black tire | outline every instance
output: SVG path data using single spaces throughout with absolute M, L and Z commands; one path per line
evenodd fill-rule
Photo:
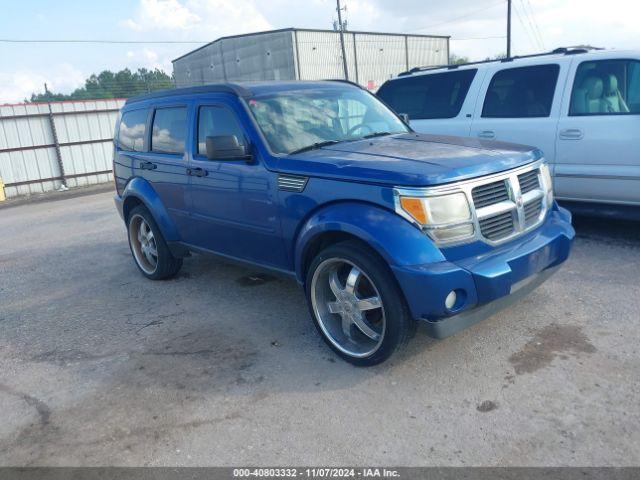
M 305 286 L 305 291 L 311 315 L 317 330 L 327 345 L 343 359 L 357 366 L 372 366 L 385 361 L 396 351 L 407 343 L 415 331 L 416 322 L 411 316 L 403 295 L 390 269 L 384 260 L 373 250 L 364 243 L 356 241 L 346 241 L 328 247 L 320 252 L 313 260 L 307 272 Z M 319 288 L 323 265 L 329 265 L 333 260 L 340 261 L 345 260 L 350 264 L 357 267 L 365 277 L 373 286 L 381 298 L 383 308 L 384 324 L 381 341 L 370 354 L 366 353 L 360 354 L 365 356 L 355 356 L 340 349 L 324 330 L 316 313 L 317 304 L 321 303 L 317 300 L 314 308 L 312 293 L 312 288 Z M 316 277 L 316 287 L 313 287 L 314 274 Z M 316 271 L 320 267 L 320 271 L 316 276 Z M 315 298 L 320 298 L 317 292 Z M 333 315 L 343 315 L 331 313 Z
M 127 218 L 127 225 L 129 245 L 135 264 L 143 275 L 152 280 L 162 280 L 170 278 L 176 275 L 182 266 L 183 260 L 174 256 L 171 252 L 158 226 L 150 212 L 145 206 L 139 205 L 132 209 Z M 141 224 L 142 220 L 146 223 L 152 233 L 152 240 L 155 245 L 157 254 L 155 264 L 147 260 L 144 255 L 140 250 L 141 246 L 138 240 L 139 237 L 135 234 Z

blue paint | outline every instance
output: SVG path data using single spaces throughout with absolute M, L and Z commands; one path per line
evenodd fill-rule
M 567 259 L 574 234 L 569 213 L 555 204 L 542 224 L 532 231 L 497 247 L 479 241 L 442 249 L 418 228 L 395 212 L 393 187 L 420 187 L 440 185 L 497 173 L 527 164 L 540 158 L 540 151 L 524 146 L 466 138 L 435 136 L 411 132 L 341 143 L 298 154 L 275 154 L 269 148 L 248 107 L 251 94 L 262 95 L 271 92 L 310 88 L 344 89 L 356 87 L 336 82 L 282 83 L 248 85 L 241 95 L 204 87 L 194 90 L 180 90 L 127 102 L 122 111 L 145 108 L 149 111 L 143 152 L 123 151 L 116 141 L 114 165 L 117 189 L 116 203 L 122 215 L 129 201 L 141 202 L 151 211 L 164 235 L 176 252 L 194 250 L 213 253 L 290 274 L 303 285 L 310 247 L 325 235 L 352 236 L 369 245 L 387 262 L 403 293 L 414 318 L 436 320 L 485 304 L 509 294 L 513 284 Z M 209 160 L 198 154 L 196 126 L 198 107 L 204 105 L 223 106 L 231 110 L 242 127 L 252 157 L 250 162 L 234 160 Z M 188 110 L 187 142 L 182 154 L 162 154 L 149 151 L 150 131 L 154 107 L 184 105 Z M 278 189 L 279 173 L 309 177 L 302 193 Z M 454 288 L 463 293 L 464 301 L 452 311 L 445 310 L 444 299 Z M 199 177 L 187 175 L 188 169 L 203 168 L 207 176 Z M 140 168 L 144 161 L 157 166 L 152 170 Z

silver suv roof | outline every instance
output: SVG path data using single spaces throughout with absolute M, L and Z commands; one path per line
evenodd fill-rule
M 626 52 L 611 50 L 606 50 L 601 48 L 588 46 L 580 46 L 576 47 L 562 47 L 549 52 L 519 56 L 515 56 L 508 58 L 487 60 L 454 65 L 448 65 L 432 67 L 416 67 L 401 73 L 395 78 L 389 81 L 405 77 L 422 74 L 435 73 L 439 71 L 448 71 L 475 67 L 482 65 L 501 63 L 517 63 L 523 60 L 530 60 L 527 64 L 531 64 L 533 60 L 540 58 L 541 61 L 547 61 L 550 59 L 559 59 L 574 55 L 584 55 L 588 57 L 603 55 L 608 55 L 615 51 L 619 54 L 623 54 Z

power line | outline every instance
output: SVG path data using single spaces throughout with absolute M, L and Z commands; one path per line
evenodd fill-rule
M 210 41 L 151 41 L 153 40 L 145 41 L 136 41 L 114 40 L 94 39 L 96 40 L 66 39 L 12 39 L 0 38 L 0 43 L 77 43 L 100 44 L 203 44 L 210 43 Z
M 466 18 L 485 11 L 498 5 L 504 4 L 504 0 L 499 0 L 501 1 L 486 6 L 481 9 L 478 9 L 459 16 L 458 17 L 454 17 L 448 20 L 436 23 L 419 28 L 418 29 L 408 30 L 408 32 L 412 32 L 419 31 L 436 27 L 442 25 L 446 24 L 455 23 L 462 19 Z
M 527 22 L 532 35 L 532 39 L 534 40 L 537 45 L 538 49 L 544 49 L 540 41 L 538 36 L 537 36 L 530 16 L 526 8 L 524 1 L 520 0 L 520 9 L 523 17 Z
M 452 37 L 451 40 L 456 41 L 478 40 L 495 39 L 502 39 L 506 38 L 506 35 L 499 35 L 495 36 L 475 37 L 470 37 L 460 38 Z
M 535 37 L 536 36 L 532 36 L 527 26 L 523 20 L 518 8 L 516 8 L 516 4 L 514 2 L 513 7 L 513 8 L 520 23 L 523 29 L 527 36 L 527 39 L 534 49 L 539 48 L 536 44 Z
M 526 3 L 528 7 L 531 14 L 531 18 L 532 18 L 536 33 L 542 45 L 544 51 L 545 49 L 546 51 L 546 46 L 544 40 L 544 38 L 540 30 L 535 13 L 531 4 L 529 0 L 526 0 Z M 524 4 L 525 0 L 523 0 L 521 0 Z

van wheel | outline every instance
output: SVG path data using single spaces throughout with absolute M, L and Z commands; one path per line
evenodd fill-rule
M 388 266 L 375 252 L 359 242 L 349 241 L 331 246 L 319 253 L 308 270 L 305 289 L 314 324 L 327 344 L 346 361 L 358 366 L 370 366 L 383 362 L 410 338 L 415 328 L 415 322 L 411 317 L 403 296 Z
M 182 259 L 174 257 L 170 251 L 156 223 L 147 208 L 141 205 L 134 208 L 129 215 L 127 224 L 128 230 L 129 245 L 136 264 L 144 276 L 153 280 L 158 280 L 170 278 L 176 275 L 182 266 Z

